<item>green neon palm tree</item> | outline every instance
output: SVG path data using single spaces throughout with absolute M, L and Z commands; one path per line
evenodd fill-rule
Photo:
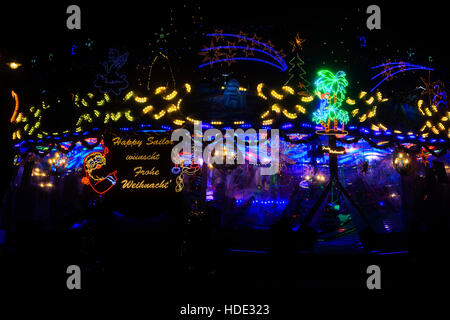
M 342 130 L 344 129 L 344 125 L 349 122 L 349 117 L 346 111 L 341 109 L 342 103 L 345 99 L 346 89 L 348 83 L 345 72 L 339 71 L 335 74 L 328 70 L 320 70 L 318 73 L 319 77 L 315 82 L 316 87 L 315 92 L 321 99 L 321 104 L 318 110 L 314 112 L 312 120 L 318 124 L 319 123 L 324 126 L 326 131 L 329 131 L 330 121 L 334 120 L 334 130 L 337 131 L 338 122 L 343 124 Z

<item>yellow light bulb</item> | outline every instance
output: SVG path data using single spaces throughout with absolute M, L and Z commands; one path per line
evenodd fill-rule
M 10 69 L 15 70 L 19 68 L 21 65 L 22 67 L 22 64 L 15 62 L 11 62 L 7 65 L 9 65 Z

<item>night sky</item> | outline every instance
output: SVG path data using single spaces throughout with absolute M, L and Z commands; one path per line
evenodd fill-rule
M 366 27 L 366 8 L 370 2 L 357 4 L 346 4 L 338 2 L 307 2 L 295 1 L 276 2 L 234 1 L 179 1 L 171 3 L 150 1 L 146 2 L 129 1 L 120 3 L 77 1 L 81 8 L 82 31 L 66 29 L 66 8 L 71 2 L 22 4 L 14 3 L 2 4 L 0 23 L 1 30 L 0 61 L 15 59 L 27 63 L 35 56 L 39 60 L 51 53 L 61 61 L 68 57 L 73 44 L 90 38 L 95 41 L 96 49 L 104 47 L 104 52 L 96 50 L 101 56 L 110 47 L 132 48 L 138 59 L 150 58 L 155 51 L 155 34 L 163 27 L 165 32 L 169 32 L 167 47 L 174 49 L 171 56 L 179 58 L 180 72 L 189 75 L 194 71 L 185 66 L 194 68 L 202 61 L 197 52 L 210 41 L 202 34 L 217 29 L 232 33 L 242 31 L 252 35 L 256 33 L 266 42 L 270 40 L 277 50 L 283 49 L 283 53 L 290 54 L 289 41 L 298 33 L 307 40 L 302 51 L 306 72 L 313 72 L 322 66 L 346 70 L 349 76 L 364 81 L 371 65 L 389 60 L 396 61 L 407 61 L 428 66 L 431 55 L 432 64 L 440 74 L 441 79 L 447 78 L 448 62 L 444 48 L 449 39 L 444 36 L 449 29 L 446 19 L 446 12 L 436 1 L 429 7 L 413 2 L 379 2 L 382 16 L 382 29 L 369 31 Z M 47 66 L 46 71 L 65 72 L 64 67 Z M 90 63 L 98 63 L 93 52 L 86 58 Z M 366 38 L 366 48 L 361 48 L 360 37 Z M 413 56 L 406 54 L 409 49 Z

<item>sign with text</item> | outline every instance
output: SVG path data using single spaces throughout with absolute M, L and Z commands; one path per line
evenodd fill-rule
M 167 210 L 172 207 L 173 201 L 178 195 L 175 191 L 178 176 L 172 173 L 173 164 L 171 158 L 171 151 L 174 144 L 170 138 L 172 133 L 160 132 L 152 133 L 110 133 L 105 136 L 105 145 L 109 150 L 111 165 L 117 172 L 117 180 L 116 185 L 106 199 L 114 208 L 126 214 L 146 216 L 149 211 L 158 212 L 162 209 Z

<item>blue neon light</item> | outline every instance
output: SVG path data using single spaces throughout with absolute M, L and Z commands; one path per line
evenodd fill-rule
M 82 227 L 87 221 L 88 220 L 84 220 L 80 223 L 75 223 L 72 227 L 71 229 L 77 229 Z
M 370 79 L 372 80 L 384 73 L 385 73 L 393 69 L 400 68 L 405 66 L 406 67 L 416 67 L 426 69 L 428 68 L 423 66 L 418 65 L 414 65 L 409 63 L 398 63 L 400 64 L 396 64 L 395 66 L 388 69 L 384 70 L 373 77 Z
M 166 130 L 158 130 L 152 129 L 154 130 L 148 129 L 144 130 L 137 130 L 137 132 L 145 132 L 143 133 L 150 132 L 166 132 Z
M 268 251 L 263 251 L 253 250 L 237 249 L 228 249 L 228 251 L 233 252 L 251 253 L 268 253 Z
M 411 67 L 416 66 L 408 63 L 403 63 L 405 64 L 398 64 L 394 66 L 382 71 L 376 75 L 371 78 L 371 80 L 375 79 L 376 78 L 384 73 L 385 73 L 393 69 L 405 67 Z M 420 67 L 422 66 L 417 66 Z
M 268 55 L 275 60 L 281 64 L 279 65 L 275 64 L 265 60 L 256 58 L 243 57 L 224 59 L 213 61 L 200 65 L 199 68 L 216 63 L 222 62 L 226 62 L 232 60 L 244 60 L 262 62 L 273 66 L 283 71 L 287 71 L 287 64 L 279 54 L 278 52 L 271 47 L 264 43 L 251 38 L 248 38 L 240 35 L 230 34 L 212 33 L 214 34 L 208 34 L 205 36 L 215 37 L 213 36 L 232 37 L 247 40 L 262 46 L 268 49 L 272 54 L 260 49 L 240 46 L 220 46 L 202 49 L 202 51 L 216 50 L 221 49 L 239 49 L 256 51 Z
M 407 64 L 412 65 L 408 62 L 404 62 L 400 61 L 402 62 L 391 62 L 382 64 L 372 67 L 371 68 L 371 69 L 375 69 L 381 67 L 383 67 L 389 65 L 403 65 Z
M 261 204 L 265 205 L 266 204 L 270 205 L 277 204 L 286 204 L 289 202 L 285 200 L 254 200 L 253 199 L 252 204 Z M 237 201 L 236 199 L 236 203 L 242 203 L 243 201 L 242 199 L 238 199 Z
M 402 72 L 418 69 L 424 70 L 428 70 L 432 71 L 435 69 L 423 67 L 416 67 L 418 68 L 413 68 L 403 69 L 395 72 L 388 76 L 387 76 L 382 80 L 374 87 L 369 91 L 371 92 L 376 88 L 383 82 L 390 77 L 391 77 L 396 74 Z
M 248 38 L 240 35 L 231 34 L 227 34 L 216 33 L 212 34 L 208 34 L 205 36 L 223 36 L 236 37 L 242 39 L 243 39 L 256 43 L 265 47 L 271 51 L 277 56 L 279 61 L 284 65 L 286 65 L 284 61 L 281 57 L 277 51 L 276 51 L 271 47 L 264 43 L 259 41 L 252 38 Z

